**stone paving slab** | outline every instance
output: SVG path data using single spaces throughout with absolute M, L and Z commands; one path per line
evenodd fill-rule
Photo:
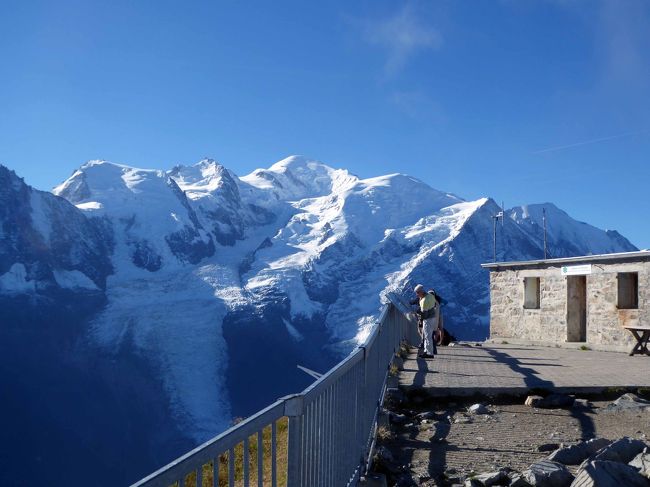
M 399 387 L 407 390 L 418 389 L 436 397 L 473 395 L 477 393 L 486 395 L 507 394 L 517 395 L 526 393 L 530 388 L 543 388 L 560 392 L 571 392 L 596 393 L 612 387 L 650 387 L 650 357 L 638 355 L 630 357 L 625 353 L 532 346 L 483 344 L 483 346 L 438 347 L 439 354 L 433 359 L 419 359 L 414 348 L 408 356 L 399 375 Z

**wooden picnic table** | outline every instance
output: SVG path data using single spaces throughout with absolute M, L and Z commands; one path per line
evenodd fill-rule
M 650 341 L 650 326 L 624 326 L 623 328 L 627 329 L 635 338 L 637 342 L 633 348 L 629 355 L 632 356 L 636 354 L 643 354 L 650 355 L 650 351 L 648 349 L 648 345 Z

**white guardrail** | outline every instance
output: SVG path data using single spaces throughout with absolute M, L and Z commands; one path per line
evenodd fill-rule
M 130 487 L 191 487 L 222 486 L 321 487 L 354 486 L 365 472 L 373 451 L 377 425 L 377 416 L 383 401 L 389 369 L 396 352 L 403 341 L 417 343 L 417 327 L 408 318 L 408 305 L 396 294 L 388 294 L 389 302 L 384 307 L 377 323 L 365 342 L 303 392 L 283 398 L 134 484 Z

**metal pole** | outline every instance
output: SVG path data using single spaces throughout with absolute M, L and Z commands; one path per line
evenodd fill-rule
M 547 236 L 546 215 L 546 209 L 544 208 L 542 209 L 543 215 L 543 227 L 544 247 L 544 258 L 546 261 L 547 257 Z
M 497 217 L 493 215 L 493 261 L 495 262 L 497 261 L 496 248 L 496 225 Z
M 501 236 L 502 248 L 503 252 L 502 257 L 503 260 L 506 260 L 506 244 L 504 227 L 505 221 L 505 205 L 503 200 L 500 214 L 501 218 L 501 225 L 502 231 Z
M 305 445 L 302 440 L 303 434 L 302 421 L 305 416 L 303 406 L 303 399 L 301 395 L 294 395 L 285 399 L 285 406 L 284 414 L 289 418 L 288 427 L 288 432 L 287 485 L 299 487 L 303 486 L 301 474 L 303 466 L 302 462 Z

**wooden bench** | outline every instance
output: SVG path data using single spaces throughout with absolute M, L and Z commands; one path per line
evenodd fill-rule
M 650 355 L 650 351 L 648 349 L 648 345 L 650 341 L 650 326 L 624 326 L 623 328 L 627 329 L 635 338 L 637 342 L 633 348 L 629 355 L 632 356 L 636 354 L 643 354 Z

